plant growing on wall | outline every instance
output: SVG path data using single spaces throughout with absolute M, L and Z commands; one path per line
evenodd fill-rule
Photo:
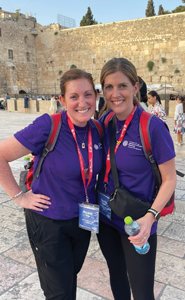
M 61 70 L 59 70 L 59 75 L 61 75 L 63 71 Z
M 16 10 L 15 17 L 15 19 L 17 22 L 20 16 L 20 14 L 19 10 Z
M 161 57 L 162 64 L 163 63 L 164 63 L 168 60 L 164 57 Z
M 54 35 L 57 35 L 58 33 L 59 32 L 54 32 Z
M 180 73 L 180 70 L 177 69 L 173 72 L 176 74 Z
M 149 71 L 152 71 L 154 66 L 154 62 L 152 61 L 148 61 L 147 63 L 147 67 Z
M 73 64 L 72 64 L 70 68 L 71 69 L 77 68 L 77 66 Z

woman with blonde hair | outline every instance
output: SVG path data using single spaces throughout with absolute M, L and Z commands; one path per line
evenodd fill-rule
M 104 65 L 101 72 L 100 81 L 105 99 L 110 109 L 115 113 L 113 119 L 109 121 L 104 132 L 103 147 L 103 170 L 99 178 L 98 187 L 98 195 L 103 195 L 103 204 L 100 200 L 100 228 L 98 236 L 99 243 L 108 265 L 110 276 L 110 281 L 113 294 L 115 300 L 131 300 L 131 288 L 134 300 L 154 300 L 154 280 L 157 238 L 156 234 L 157 228 L 157 221 L 160 216 L 160 212 L 166 204 L 172 195 L 176 185 L 175 154 L 172 140 L 165 124 L 156 117 L 152 116 L 149 127 L 153 157 L 158 165 L 162 179 L 162 184 L 153 203 L 155 187 L 155 182 L 150 161 L 146 159 L 143 149 L 139 131 L 140 117 L 143 110 L 140 106 L 136 97 L 139 88 L 139 84 L 136 69 L 132 63 L 124 58 L 113 58 Z M 140 231 L 137 235 L 129 237 L 124 230 L 124 220 L 110 210 L 108 203 L 110 197 L 114 190 L 114 184 L 109 152 L 110 148 L 110 136 L 113 137 L 112 123 L 115 127 L 114 131 L 115 159 L 120 185 L 134 196 L 152 204 L 152 210 L 147 212 L 144 216 L 136 220 L 140 226 Z M 132 244 L 139 246 L 143 246 L 148 241 L 150 245 L 150 250 L 146 255 L 141 255 L 136 252 Z M 107 112 L 99 120 L 103 125 L 110 112 Z M 101 196 L 97 198 L 101 200 Z

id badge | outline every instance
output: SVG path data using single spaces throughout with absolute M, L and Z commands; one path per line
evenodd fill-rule
M 98 192 L 98 202 L 100 209 L 100 213 L 101 213 L 109 219 L 111 220 L 111 209 L 108 204 L 108 202 L 110 198 L 109 196 L 104 194 L 100 192 Z
M 97 205 L 89 204 L 85 203 L 81 203 L 80 205 L 79 203 L 79 227 L 83 229 L 84 229 L 97 233 L 99 232 L 99 206 Z

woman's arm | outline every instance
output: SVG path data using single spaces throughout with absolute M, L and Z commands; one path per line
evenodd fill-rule
M 151 207 L 152 208 L 159 212 L 162 210 L 171 197 L 175 189 L 176 185 L 176 180 L 175 159 L 172 159 L 160 165 L 159 166 L 160 174 L 161 172 L 162 183 L 157 196 Z M 152 225 L 156 220 L 153 214 L 149 213 L 148 212 L 145 216 L 137 220 L 140 226 L 140 231 L 138 235 L 136 236 L 129 237 L 130 241 L 135 244 L 139 246 L 143 245 L 146 241 L 149 238 Z M 146 240 L 144 240 L 144 237 L 146 237 Z
M 6 140 L 0 143 L 0 183 L 6 192 L 10 197 L 17 195 L 21 190 L 13 176 L 9 163 L 10 162 L 15 160 L 32 152 L 26 148 L 20 143 L 17 141 L 15 137 L 11 137 Z M 32 209 L 39 211 L 42 211 L 42 208 L 47 208 L 48 204 L 50 206 L 49 197 L 42 195 L 37 194 L 37 195 L 32 193 L 32 191 L 29 192 L 25 193 L 24 193 L 17 197 L 13 199 L 18 205 L 25 208 Z

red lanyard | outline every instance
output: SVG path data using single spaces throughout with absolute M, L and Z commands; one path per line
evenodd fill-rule
M 127 129 L 134 116 L 137 106 L 134 106 L 134 108 L 131 113 L 126 120 L 121 132 L 118 140 L 116 145 L 114 153 L 116 154 L 116 153 L 118 149 L 118 148 L 123 140 L 124 137 Z M 104 179 L 104 183 L 107 184 L 108 180 L 108 176 L 111 168 L 110 157 L 110 146 L 107 154 L 106 163 L 106 170 Z M 115 120 L 116 122 L 116 119 Z
M 92 138 L 90 126 L 89 122 L 88 124 L 88 151 L 89 169 L 89 179 L 87 184 L 86 186 L 85 169 L 84 164 L 83 157 L 81 153 L 80 149 L 77 142 L 75 130 L 74 126 L 68 115 L 67 114 L 67 118 L 68 124 L 74 139 L 76 143 L 77 149 L 80 165 L 82 177 L 83 182 L 86 196 L 86 202 L 89 203 L 87 192 L 87 188 L 89 185 L 91 181 L 93 173 L 93 151 L 92 142 Z

